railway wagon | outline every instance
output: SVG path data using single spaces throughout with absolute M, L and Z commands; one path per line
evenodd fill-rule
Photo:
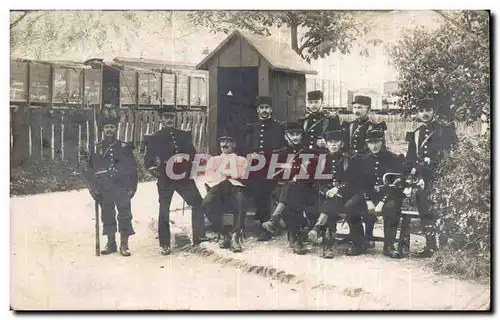
M 41 61 L 13 58 L 10 63 L 10 99 L 11 105 L 26 105 L 30 106 L 64 108 L 81 106 L 86 107 L 99 106 L 111 104 L 120 108 L 128 108 L 147 109 L 163 105 L 169 105 L 179 109 L 206 109 L 208 98 L 208 85 L 207 76 L 199 72 L 195 74 L 188 71 L 165 69 L 158 71 L 128 65 L 112 61 L 105 61 L 101 59 L 91 59 L 84 62 L 62 61 Z

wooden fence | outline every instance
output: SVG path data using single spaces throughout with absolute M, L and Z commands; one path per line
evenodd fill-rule
M 98 126 L 94 114 L 94 109 L 90 108 L 81 109 L 69 108 L 63 108 L 11 107 L 11 162 L 13 166 L 20 165 L 29 160 L 42 160 L 49 159 L 55 161 L 67 161 L 71 166 L 81 163 L 83 155 L 88 153 L 91 141 L 94 141 L 95 136 L 103 138 L 103 133 Z M 125 141 L 133 141 L 138 150 L 142 150 L 144 135 L 153 133 L 162 128 L 161 121 L 154 111 L 122 109 L 118 129 L 118 138 Z M 194 145 L 199 152 L 206 152 L 208 148 L 206 129 L 207 117 L 205 111 L 185 111 L 178 113 L 176 127 L 183 130 L 191 131 Z

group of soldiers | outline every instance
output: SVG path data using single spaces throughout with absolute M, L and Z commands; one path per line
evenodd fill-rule
M 193 166 L 196 152 L 190 133 L 175 128 L 176 113 L 166 108 L 159 110 L 164 128 L 145 138 L 146 151 L 143 164 L 157 180 L 159 208 L 158 235 L 162 255 L 170 255 L 170 204 L 175 190 L 192 209 L 193 245 L 209 240 L 206 234 L 205 217 L 209 220 L 212 230 L 220 235 L 220 246 L 238 252 L 242 250 L 242 234 L 249 205 L 252 201 L 256 210 L 255 217 L 260 223 L 259 241 L 268 241 L 278 234 L 281 229 L 286 228 L 292 250 L 297 254 L 306 254 L 305 238 L 321 247 L 323 258 L 333 258 L 337 223 L 342 220 L 348 223 L 350 231 L 350 244 L 346 255 L 359 255 L 374 247 L 373 234 L 374 225 L 379 216 L 383 216 L 384 236 L 383 254 L 392 258 L 401 258 L 405 253 L 395 249 L 394 244 L 400 219 L 402 204 L 410 182 L 417 186 L 416 203 L 426 240 L 425 248 L 418 255 L 429 258 L 437 248 L 435 227 L 436 213 L 431 209 L 430 192 L 435 177 L 434 173 L 443 153 L 458 142 L 454 126 L 440 123 L 436 117 L 438 102 L 432 99 L 419 100 L 416 105 L 417 118 L 423 123 L 420 127 L 406 135 L 408 146 L 406 156 L 394 154 L 386 148 L 386 122 L 375 122 L 370 118 L 371 98 L 363 95 L 354 96 L 353 107 L 355 121 L 341 121 L 338 115 L 323 109 L 323 95 L 321 91 L 308 92 L 307 116 L 296 121 L 280 122 L 273 118 L 273 106 L 271 97 L 257 97 L 255 104 L 258 120 L 248 125 L 245 132 L 246 141 L 237 141 L 233 133 L 222 130 L 219 138 L 221 154 L 213 156 L 205 173 L 207 194 L 202 197 L 193 177 L 188 174 L 182 179 L 173 179 L 167 172 L 167 164 L 173 161 L 173 173 L 190 173 Z M 116 139 L 116 119 L 104 118 L 102 122 L 105 138 L 98 146 L 98 151 L 90 162 L 90 170 L 98 181 L 90 194 L 102 205 L 103 234 L 108 236 L 108 242 L 102 253 L 106 254 L 118 251 L 115 236 L 117 228 L 121 235 L 120 253 L 125 256 L 130 255 L 127 238 L 134 233 L 131 222 L 130 203 L 137 187 L 137 164 L 132 153 L 133 145 Z M 280 168 L 269 175 L 269 161 L 260 169 L 245 176 L 245 170 L 253 161 L 251 155 L 260 155 L 268 160 L 274 155 L 279 158 Z M 224 172 L 228 159 L 237 164 L 236 174 Z M 395 178 L 390 184 L 384 183 L 383 178 L 386 173 L 395 174 Z M 317 178 L 318 167 L 328 178 Z M 229 224 L 226 219 L 228 211 L 232 217 Z M 245 148 L 237 148 L 237 143 L 243 143 Z M 300 232 L 307 228 L 307 238 Z M 302 175 L 303 171 L 309 173 L 305 179 Z M 188 159 L 178 155 L 189 154 Z

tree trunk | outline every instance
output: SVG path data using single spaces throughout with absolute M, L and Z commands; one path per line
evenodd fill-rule
M 291 42 L 291 46 L 293 50 L 300 54 L 298 44 L 298 25 L 296 24 L 292 24 L 290 27 Z

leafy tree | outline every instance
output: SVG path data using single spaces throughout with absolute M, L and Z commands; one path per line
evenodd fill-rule
M 439 12 L 445 19 L 445 23 L 435 31 L 427 31 L 422 28 L 417 28 L 409 32 L 393 46 L 389 48 L 389 53 L 398 72 L 400 90 L 398 94 L 400 98 L 399 103 L 403 114 L 409 115 L 412 111 L 412 105 L 419 99 L 431 95 L 438 99 L 441 104 L 440 115 L 449 121 L 454 120 L 464 121 L 470 123 L 475 121 L 485 113 L 489 118 L 489 111 L 484 107 L 490 104 L 489 16 L 487 11 L 461 11 L 447 14 Z
M 21 56 L 25 58 L 44 59 L 53 59 L 68 52 L 89 52 L 93 55 L 99 56 L 107 47 L 117 51 L 121 51 L 125 49 L 115 47 L 123 45 L 127 51 L 133 42 L 140 37 L 140 33 L 146 30 L 148 34 L 169 34 L 173 27 L 184 27 L 185 23 L 181 21 L 172 26 L 173 11 L 160 11 L 156 12 L 146 11 L 12 11 L 11 15 L 10 32 L 11 54 Z M 115 42 L 117 38 L 121 39 L 120 43 Z
M 358 19 L 362 12 L 348 11 L 198 11 L 189 14 L 189 21 L 195 25 L 206 27 L 213 34 L 220 32 L 228 33 L 233 29 L 241 29 L 250 31 L 256 34 L 269 36 L 273 27 L 279 28 L 286 27 L 290 30 L 291 47 L 304 59 L 309 62 L 313 59 L 323 58 L 337 51 L 348 55 L 356 44 L 360 44 L 359 40 L 363 38 L 371 29 L 365 20 Z M 371 39 L 362 44 L 361 54 L 369 55 L 366 45 L 372 44 L 377 45 L 381 40 Z

